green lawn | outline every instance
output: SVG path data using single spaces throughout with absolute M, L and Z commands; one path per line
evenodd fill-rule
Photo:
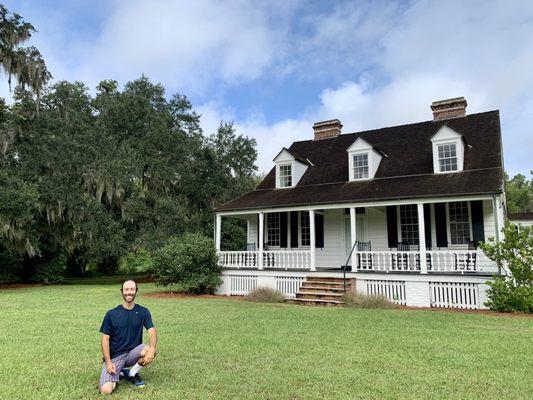
M 143 284 L 137 301 L 150 308 L 160 337 L 158 357 L 152 366 L 142 372 L 148 386 L 140 391 L 121 383 L 112 398 L 181 399 L 353 399 L 494 398 L 524 399 L 533 397 L 533 318 L 482 315 L 442 312 L 394 310 L 361 310 L 337 308 L 315 308 L 281 304 L 277 305 L 257 304 L 230 299 L 159 299 L 143 297 L 143 293 L 159 290 L 151 284 Z M 69 285 L 63 286 L 0 290 L 0 351 L 0 399 L 98 399 L 97 382 L 100 372 L 99 327 L 105 311 L 120 302 L 119 286 L 105 285 Z

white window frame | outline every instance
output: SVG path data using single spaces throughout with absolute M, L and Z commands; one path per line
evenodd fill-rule
M 436 148 L 436 152 L 435 153 L 437 160 L 436 164 L 438 169 L 438 173 L 449 173 L 458 172 L 459 170 L 459 159 L 460 157 L 459 152 L 460 150 L 457 141 L 446 141 L 448 142 L 437 143 L 435 144 Z M 439 147 L 441 147 L 442 146 L 453 146 L 455 147 L 455 151 L 456 169 L 447 171 L 442 171 L 440 162 L 441 158 L 439 156 Z M 452 159 L 450 158 L 452 157 L 448 158 L 446 159 Z
M 366 180 L 370 178 L 371 171 L 370 170 L 370 157 L 368 152 L 357 152 L 359 153 L 355 153 L 351 154 L 352 160 L 352 174 L 354 178 L 354 180 Z M 366 177 L 362 177 L 356 178 L 355 175 L 355 169 L 358 168 L 365 167 L 363 166 L 356 166 L 355 163 L 355 157 L 366 156 L 366 163 L 367 161 L 366 170 Z
M 299 247 L 304 248 L 310 248 L 310 220 L 309 223 L 309 244 L 304 245 L 303 243 L 302 228 L 302 213 L 306 213 L 308 218 L 309 216 L 309 212 L 307 211 L 298 211 L 298 241 Z
M 349 152 L 349 181 L 363 181 L 372 179 L 372 170 L 373 172 L 372 158 L 369 150 L 363 151 L 357 151 Z M 364 178 L 355 178 L 354 169 L 354 157 L 359 155 L 366 155 L 367 157 L 368 173 L 368 177 Z
M 402 236 L 401 211 L 401 205 L 397 205 L 397 225 L 398 239 L 398 243 L 401 243 L 403 240 Z M 418 214 L 416 214 L 417 216 L 418 232 L 418 236 L 420 231 L 420 227 L 419 225 L 420 221 L 418 219 Z M 404 206 L 414 206 L 416 210 L 416 204 L 404 204 Z M 411 246 L 418 246 L 421 244 L 417 243 L 413 244 L 408 244 Z M 419 235 L 418 237 L 418 242 L 419 240 Z
M 294 186 L 294 168 L 293 163 L 280 163 L 282 164 L 278 164 L 276 169 L 277 185 L 278 188 L 290 188 Z M 290 167 L 290 182 L 291 180 L 290 185 L 288 185 L 282 186 L 282 178 L 288 177 L 289 175 L 281 176 L 281 171 L 283 167 Z
M 268 248 L 270 248 L 279 249 L 281 244 L 281 217 L 279 212 L 275 212 L 271 213 L 266 213 L 265 224 L 265 235 L 266 241 L 268 244 Z M 278 214 L 278 220 L 279 224 L 278 226 L 279 244 L 277 245 L 272 245 L 269 240 L 269 233 L 270 225 L 269 216 L 272 214 Z
M 433 163 L 434 173 L 438 174 L 455 173 L 463 171 L 464 165 L 464 161 L 465 145 L 462 136 L 447 126 L 443 126 L 434 137 L 430 139 L 432 143 Z M 457 161 L 457 170 L 451 171 L 440 171 L 438 152 L 438 145 L 455 144 Z
M 458 248 L 462 249 L 468 246 L 468 243 L 462 244 L 452 244 L 451 239 L 451 227 L 450 218 L 449 203 L 451 202 L 445 202 L 446 206 L 445 208 L 446 212 L 447 234 L 448 248 Z M 469 241 L 473 240 L 472 220 L 471 215 L 471 206 L 470 201 L 466 201 L 467 205 L 468 212 L 469 232 Z M 465 202 L 463 201 L 453 201 L 456 202 Z

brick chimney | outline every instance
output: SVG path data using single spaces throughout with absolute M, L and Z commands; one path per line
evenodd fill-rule
M 458 97 L 456 98 L 436 101 L 432 103 L 431 108 L 433 112 L 434 121 L 460 117 L 464 117 L 466 113 L 467 102 L 464 97 Z
M 315 122 L 313 126 L 314 134 L 314 140 L 324 139 L 339 136 L 341 133 L 341 129 L 343 125 L 341 123 L 338 119 L 329 120 L 320 122 Z

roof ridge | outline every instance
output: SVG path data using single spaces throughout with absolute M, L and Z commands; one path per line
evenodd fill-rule
M 325 140 L 336 139 L 345 136 L 361 134 L 384 130 L 387 129 L 393 129 L 423 124 L 430 123 L 440 123 L 445 122 L 451 120 L 456 120 L 473 116 L 477 116 L 483 114 L 487 114 L 497 112 L 499 112 L 499 108 L 494 110 L 485 111 L 477 113 L 468 114 L 464 117 L 449 119 L 437 120 L 439 121 L 431 120 L 421 121 L 412 123 L 397 125 L 380 127 L 361 131 L 342 133 L 337 136 L 329 138 L 321 139 L 321 141 Z M 314 139 L 308 139 L 306 140 L 295 141 L 290 145 L 297 143 L 310 142 L 314 142 Z

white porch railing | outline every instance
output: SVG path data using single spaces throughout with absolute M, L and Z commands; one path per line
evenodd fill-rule
M 310 251 L 304 251 L 300 250 L 296 251 L 279 250 L 277 251 L 263 251 L 262 264 L 262 268 L 279 269 L 301 269 L 303 270 L 310 269 L 311 261 L 311 255 Z M 244 268 L 252 268 L 256 269 L 260 267 L 260 251 L 218 251 L 219 259 L 219 263 L 226 268 L 233 268 L 237 269 Z
M 476 272 L 497 273 L 497 267 L 481 252 L 473 250 L 438 250 L 438 251 L 426 251 L 426 266 L 428 272 L 447 272 L 463 274 L 463 273 Z M 420 252 L 416 251 L 359 251 L 352 256 L 357 264 L 357 271 L 382 271 L 389 272 L 408 271 L 420 272 Z
M 384 271 L 388 272 L 407 271 L 411 271 L 415 272 L 420 271 L 419 252 L 403 251 L 358 251 L 352 255 L 352 264 L 357 261 L 357 271 Z
M 439 251 L 433 251 L 427 252 L 427 265 L 428 271 L 439 272 L 457 272 L 461 273 L 466 272 L 479 272 L 483 270 L 479 265 L 479 259 L 480 255 L 476 250 L 470 251 L 449 251 L 441 250 Z

